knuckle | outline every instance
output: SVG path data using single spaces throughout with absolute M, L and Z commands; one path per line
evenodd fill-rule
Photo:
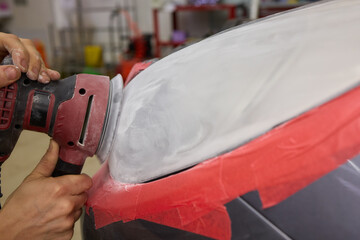
M 39 52 L 36 52 L 35 54 L 35 58 L 38 64 L 41 65 L 43 64 L 43 61 L 41 56 Z
M 66 240 L 70 240 L 72 237 L 74 233 L 74 230 L 72 229 L 68 231 L 64 234 L 63 239 Z
M 9 33 L 11 34 L 6 34 L 5 33 L 6 37 L 19 40 L 19 37 L 17 35 L 13 34 Z
M 92 181 L 91 177 L 87 176 L 89 175 L 83 174 L 82 173 L 80 181 L 81 180 L 83 183 L 84 181 L 84 184 L 88 186 L 92 186 Z
M 82 194 L 80 198 L 78 203 L 82 205 L 84 205 L 86 203 L 87 199 L 87 195 L 86 194 Z
M 56 182 L 53 187 L 55 195 L 57 196 L 61 196 L 65 194 L 67 191 L 66 186 L 60 183 Z
M 81 216 L 83 211 L 81 207 L 80 209 L 77 210 L 75 214 L 75 218 L 76 220 L 75 221 L 79 219 Z
M 64 200 L 60 205 L 61 205 L 60 208 L 63 211 L 61 212 L 67 213 L 67 214 L 72 212 L 74 210 L 75 206 L 76 205 L 72 202 L 68 200 Z
M 34 57 L 34 60 L 33 65 L 38 66 L 36 67 L 40 67 L 42 65 L 41 56 L 40 58 L 39 54 L 36 53 Z
M 88 198 L 88 195 L 85 191 L 82 196 L 83 198 L 83 202 L 85 203 L 86 202 Z
M 69 218 L 66 218 L 63 222 L 63 226 L 64 230 L 68 230 L 73 229 L 74 225 L 75 222 L 73 218 L 67 217 Z
M 33 45 L 33 41 L 31 39 L 21 38 L 21 41 L 25 44 L 29 45 Z
M 70 240 L 72 238 L 74 231 L 74 223 L 71 224 L 69 223 L 65 220 L 63 220 L 59 225 L 58 223 L 57 230 L 60 231 L 61 231 L 61 235 L 58 235 L 58 237 L 54 239 L 63 240 Z

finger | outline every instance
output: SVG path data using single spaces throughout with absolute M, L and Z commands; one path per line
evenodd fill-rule
M 82 174 L 78 175 L 69 175 L 57 177 L 57 179 L 61 181 L 63 185 L 67 187 L 68 190 L 71 195 L 78 195 L 83 193 L 91 188 L 92 184 L 92 179 L 88 176 L 85 174 Z
M 52 80 L 56 80 L 60 79 L 60 73 L 54 70 L 46 68 L 44 62 L 42 65 L 43 67 L 39 76 L 39 82 L 45 83 L 49 83 Z
M 62 197 L 57 198 L 62 200 L 57 200 L 57 208 L 56 208 L 59 212 L 58 211 L 57 215 L 71 215 L 83 207 L 87 200 L 88 196 L 86 192 L 76 195 L 67 195 L 68 193 L 63 190 L 62 191 Z M 58 178 L 55 179 L 58 180 Z
M 54 70 L 50 69 L 46 69 L 46 73 L 47 73 L 51 80 L 56 80 L 60 79 L 61 75 L 60 77 L 60 73 Z
M 13 65 L 2 65 L 4 66 L 0 66 L 0 88 L 7 86 L 11 84 L 20 78 L 21 74 L 21 70 L 17 67 Z
M 39 82 L 45 83 L 45 84 L 50 82 L 52 80 L 58 80 L 60 77 L 60 73 L 54 70 L 50 69 L 44 67 L 41 71 L 39 77 Z M 45 66 L 44 63 L 43 66 Z
M 50 230 L 51 233 L 55 235 L 61 236 L 65 237 L 63 236 L 67 235 L 66 233 L 72 232 L 74 228 L 75 221 L 74 220 L 74 216 L 72 215 L 70 216 L 64 216 L 59 218 L 52 222 L 52 227 Z M 51 239 L 59 239 L 54 236 L 53 238 L 48 238 Z M 63 239 L 68 239 L 66 238 L 60 238 Z M 71 234 L 70 238 L 71 240 L 71 236 L 72 236 Z
M 7 53 L 10 53 L 12 57 L 14 65 L 15 65 L 20 68 L 21 72 L 27 72 L 29 63 L 29 54 L 21 41 L 16 35 L 10 34 L 0 33 L 0 57 L 3 58 L 9 54 Z
M 29 65 L 27 75 L 31 80 L 36 80 L 39 78 L 40 70 L 44 67 L 42 59 L 39 53 L 36 49 L 35 46 L 31 40 L 27 39 L 20 39 L 20 40 L 23 44 L 29 54 Z
M 59 231 L 58 227 L 57 229 L 53 231 L 49 231 L 46 235 L 46 238 L 43 239 L 60 240 L 71 240 L 73 236 L 74 231 L 73 228 L 69 229 L 70 230 Z
M 47 151 L 30 175 L 40 176 L 45 177 L 50 177 L 55 168 L 56 164 L 58 160 L 59 148 L 58 144 L 53 140 L 50 140 L 50 144 L 48 149 Z
M 82 213 L 82 208 L 78 209 L 76 212 L 75 210 L 74 216 L 74 220 L 75 222 L 81 217 Z
M 51 79 L 50 78 L 45 70 L 46 69 L 42 69 L 38 79 L 38 81 L 45 84 L 49 83 Z
M 21 39 L 22 42 L 29 53 L 30 55 L 30 61 L 29 66 L 28 77 L 33 80 L 39 80 L 39 82 L 44 83 L 49 83 L 51 79 L 52 80 L 56 80 L 60 78 L 60 74 L 56 71 L 46 68 L 45 64 L 40 54 L 37 50 L 32 40 L 26 39 Z
M 71 240 L 73 236 L 74 230 L 72 229 L 69 230 L 64 232 L 59 233 L 55 236 L 53 237 L 55 238 L 50 238 L 48 239 L 59 240 Z
M 84 205 L 86 202 L 88 198 L 88 196 L 86 192 L 84 192 L 81 194 L 71 196 L 71 200 L 72 200 L 75 206 L 74 207 L 75 210 L 81 209 Z
M 50 78 L 47 73 L 45 65 L 42 58 L 40 54 L 31 40 L 27 39 L 21 39 L 22 42 L 29 53 L 30 57 L 29 68 L 29 72 L 28 70 L 27 75 L 30 79 L 35 80 L 37 80 L 42 83 L 46 84 L 50 82 Z

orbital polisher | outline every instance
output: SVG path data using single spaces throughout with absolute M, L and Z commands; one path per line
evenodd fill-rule
M 118 106 L 114 109 L 111 108 L 114 101 L 116 106 L 121 99 L 117 96 L 114 100 L 114 91 L 118 94 L 122 92 L 122 78 L 119 76 L 110 81 L 109 77 L 105 76 L 85 74 L 79 74 L 47 84 L 44 84 L 28 79 L 24 73 L 19 80 L 11 85 L 0 89 L 0 166 L 10 155 L 23 129 L 46 133 L 56 141 L 60 146 L 59 158 L 53 174 L 54 177 L 69 174 L 79 174 L 81 170 L 86 158 L 95 154 L 101 151 L 106 151 L 111 146 L 103 144 L 104 137 L 111 140 L 114 129 L 108 129 L 109 118 L 111 114 L 117 115 L 120 110 Z M 115 123 L 110 125 L 114 127 Z

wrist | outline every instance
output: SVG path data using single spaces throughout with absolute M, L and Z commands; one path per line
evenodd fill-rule
M 0 211 L 0 232 L 1 240 L 11 240 L 15 238 L 12 236 L 14 232 L 13 231 L 13 225 L 16 223 L 11 223 L 11 218 L 7 217 L 6 214 L 2 208 Z

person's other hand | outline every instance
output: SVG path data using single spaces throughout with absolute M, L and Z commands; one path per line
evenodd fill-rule
M 19 79 L 21 75 L 21 72 L 26 73 L 28 78 L 32 80 L 37 80 L 42 83 L 47 83 L 51 80 L 56 80 L 60 78 L 60 75 L 57 71 L 46 68 L 46 67 L 39 53 L 36 49 L 32 41 L 28 39 L 22 39 L 16 36 L 17 35 L 2 33 L 0 31 L 0 63 L 9 53 L 12 57 L 14 65 L 4 65 L 0 66 L 0 88 L 9 85 Z
M 55 167 L 58 157 L 59 146 L 55 141 L 51 140 L 49 148 L 47 152 L 33 171 L 13 193 L 8 198 L 0 212 L 0 238 L 5 240 L 22 239 L 72 239 L 74 223 L 78 220 L 81 214 L 81 209 L 87 199 L 86 191 L 92 186 L 92 181 L 90 177 L 84 174 L 78 175 L 69 175 L 53 178 L 51 175 Z

